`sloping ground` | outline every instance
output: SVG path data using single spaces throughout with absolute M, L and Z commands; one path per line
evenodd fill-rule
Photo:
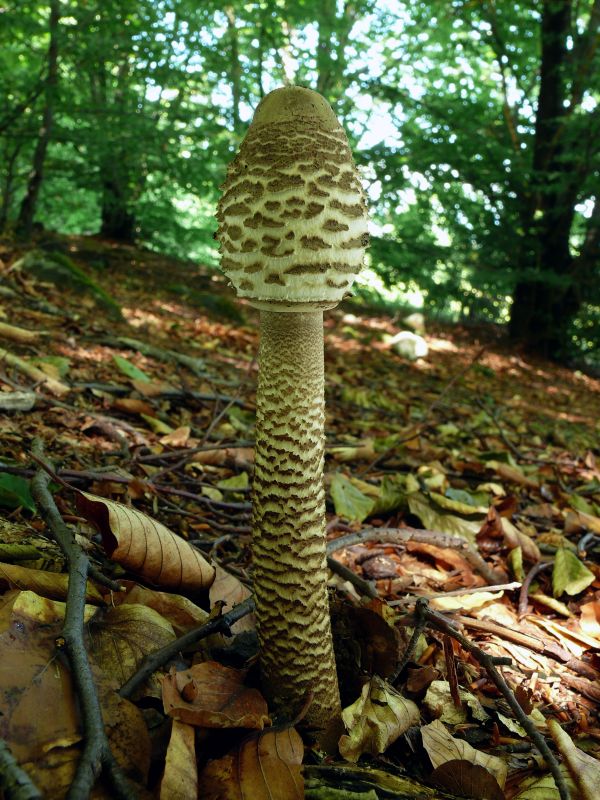
M 548 718 L 557 719 L 584 750 L 595 752 L 598 740 L 600 605 L 595 598 L 600 579 L 594 547 L 600 534 L 600 473 L 596 464 L 600 404 L 599 381 L 510 351 L 492 330 L 434 329 L 428 332 L 429 357 L 411 363 L 392 352 L 384 337 L 400 330 L 392 320 L 342 308 L 326 314 L 328 536 L 332 555 L 352 572 L 336 577 L 339 598 L 334 607 L 344 704 L 352 703 L 371 674 L 387 677 L 417 703 L 422 725 L 441 718 L 446 730 L 496 759 L 488 764 L 449 744 L 431 744 L 432 727 L 419 729 L 408 714 L 409 735 L 374 748 L 360 737 L 361 726 L 401 729 L 404 712 L 394 711 L 393 720 L 377 721 L 377 701 L 351 727 L 358 741 L 348 758 L 385 750 L 385 757 L 372 756 L 370 773 L 319 764 L 315 756 L 305 758 L 308 795 L 317 797 L 328 782 L 383 796 L 441 797 L 438 791 L 392 784 L 405 771 L 427 783 L 434 779 L 449 791 L 467 796 L 534 797 L 523 781 L 548 778 L 528 733 L 516 722 L 480 658 L 481 652 L 512 659 L 503 675 L 546 739 Z M 256 312 L 232 298 L 223 278 L 197 265 L 92 238 L 47 237 L 31 250 L 0 243 L 0 447 L 1 561 L 6 637 L 17 614 L 36 646 L 37 662 L 24 642 L 13 669 L 2 672 L 0 692 L 32 701 L 28 687 L 44 657 L 51 660 L 63 612 L 51 601 L 66 597 L 57 580 L 65 561 L 34 510 L 29 481 L 36 467 L 30 456 L 36 438 L 58 475 L 51 487 L 63 519 L 74 525 L 104 573 L 143 583 L 144 569 L 109 561 L 84 506 L 57 478 L 74 488 L 136 508 L 219 562 L 229 573 L 209 602 L 241 600 L 249 570 L 249 506 L 258 333 Z M 168 738 L 156 680 L 141 693 L 144 717 L 128 715 L 128 726 L 143 753 L 110 733 L 118 716 L 109 677 L 121 685 L 135 674 L 144 655 L 202 621 L 207 593 L 192 592 L 185 614 L 150 588 L 142 601 L 130 598 L 141 586 L 127 584 L 129 609 L 151 606 L 156 617 L 110 618 L 105 587 L 90 600 L 103 620 L 91 643 L 111 745 L 142 794 L 160 781 Z M 49 796 L 62 797 L 74 773 L 80 735 L 71 687 L 66 687 L 67 719 L 52 719 L 29 748 L 12 702 L 0 725 L 1 735 Z M 446 614 L 481 651 L 474 653 L 432 623 L 410 654 L 410 668 L 398 675 L 416 594 L 430 598 L 430 608 Z M 164 786 L 185 770 L 177 746 L 193 750 L 193 739 L 174 727 Z M 239 667 L 256 652 L 249 632 L 227 655 L 213 642 L 211 657 Z M 232 732 L 198 754 L 200 763 L 241 740 Z M 206 798 L 219 783 L 209 768 L 201 779 Z M 459 760 L 463 783 L 444 763 Z M 48 587 L 31 569 L 40 569 L 53 576 Z M 256 792 L 256 774 L 250 769 L 246 791 Z M 186 772 L 191 797 L 199 779 Z M 189 595 L 182 582 L 162 586 Z M 276 756 L 274 775 L 283 769 L 283 757 Z M 112 661 L 102 631 L 117 654 Z M 358 599 L 358 592 L 389 601 Z M 24 657 L 32 672 L 18 672 Z M 529 595 L 518 587 L 529 576 Z M 68 743 L 57 762 L 48 759 Z M 280 745 L 262 740 L 267 752 Z M 513 588 L 485 590 L 489 583 Z

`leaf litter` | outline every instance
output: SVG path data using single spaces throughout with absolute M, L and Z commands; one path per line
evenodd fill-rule
M 119 582 L 119 591 L 90 579 L 84 615 L 88 651 L 112 751 L 138 796 L 185 797 L 322 798 L 338 784 L 349 798 L 400 791 L 411 797 L 559 798 L 556 780 L 478 654 L 504 660 L 498 668 L 531 725 L 540 730 L 560 764 L 559 775 L 573 798 L 591 799 L 598 783 L 600 672 L 600 569 L 596 552 L 600 535 L 600 472 L 597 446 L 600 385 L 591 377 L 511 352 L 491 329 L 436 328 L 428 335 L 429 357 L 408 363 L 391 350 L 385 339 L 399 330 L 393 319 L 354 307 L 335 309 L 326 316 L 328 533 L 337 657 L 345 707 L 337 752 L 322 754 L 285 719 L 270 718 L 256 675 L 257 638 L 251 614 L 236 622 L 229 637 L 217 633 L 174 655 L 127 701 L 117 693 L 148 654 L 167 646 L 242 602 L 250 593 L 249 533 L 257 336 L 256 317 L 248 306 L 237 320 L 191 307 L 163 280 L 167 268 L 173 282 L 219 300 L 228 297 L 224 284 L 203 268 L 94 239 L 56 237 L 55 251 L 66 253 L 83 272 L 100 252 L 105 265 L 100 284 L 111 286 L 124 319 L 108 317 L 69 293 L 30 278 L 0 307 L 3 367 L 0 377 L 0 492 L 2 549 L 0 616 L 2 646 L 0 735 L 46 797 L 65 798 L 81 752 L 82 727 L 75 688 L 60 648 L 67 593 L 65 566 L 30 496 L 32 439 L 39 437 L 56 473 L 51 488 L 59 512 L 101 573 Z M 435 625 L 418 626 L 416 597 L 463 634 L 449 645 Z M 0 272 L 7 285 L 16 280 L 9 267 L 26 253 L 5 247 Z

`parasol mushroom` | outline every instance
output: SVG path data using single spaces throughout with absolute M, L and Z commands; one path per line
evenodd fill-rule
M 329 617 L 325 539 L 323 310 L 337 306 L 360 270 L 368 241 L 366 200 L 345 134 L 327 101 L 312 90 L 288 86 L 271 92 L 260 102 L 239 152 L 229 167 L 218 209 L 222 269 L 240 295 L 261 311 L 253 511 L 253 576 L 262 678 L 265 693 L 275 708 L 295 715 L 311 691 L 315 695 L 307 715 L 308 723 L 324 729 L 341 711 Z

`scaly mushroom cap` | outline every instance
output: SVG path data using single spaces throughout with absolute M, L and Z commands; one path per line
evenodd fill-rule
M 233 284 L 239 296 L 249 298 L 255 307 L 276 311 L 304 310 L 334 307 L 351 286 L 361 267 L 368 242 L 366 205 L 364 195 L 346 136 L 329 104 L 322 96 L 306 88 L 286 87 L 270 92 L 260 103 L 238 154 L 229 167 L 218 209 L 218 234 L 222 253 L 221 268 Z

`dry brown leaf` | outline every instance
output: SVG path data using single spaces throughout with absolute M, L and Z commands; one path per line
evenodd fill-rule
M 160 800 L 188 800 L 198 797 L 198 778 L 195 748 L 195 731 L 194 727 L 174 719 L 172 726 L 171 735 L 167 751 L 164 774 L 160 785 Z
M 159 440 L 162 445 L 168 445 L 174 447 L 187 447 L 191 432 L 191 426 L 182 426 L 163 436 Z
M 166 381 L 152 380 L 143 380 L 131 379 L 130 382 L 134 389 L 143 396 L 149 398 L 158 397 L 174 390 L 174 387 Z
M 121 581 L 119 585 L 126 590 L 118 593 L 112 593 L 104 599 L 109 605 L 138 604 L 153 609 L 171 624 L 178 637 L 190 630 L 207 622 L 210 615 L 185 596 L 155 590 L 139 585 L 132 581 Z
M 475 749 L 465 741 L 456 739 L 449 734 L 444 726 L 439 720 L 435 721 L 421 728 L 421 734 L 424 748 L 427 752 L 433 767 L 437 769 L 447 763 L 456 761 L 465 762 L 482 767 L 494 777 L 499 787 L 503 790 L 507 775 L 507 764 L 499 758 Z
M 600 639 L 600 602 L 594 600 L 581 605 L 580 608 L 581 613 L 580 620 L 580 625 L 581 629 L 584 633 L 597 639 Z
M 41 596 L 53 599 L 62 600 L 66 599 L 68 584 L 68 576 L 65 574 L 48 572 L 43 570 L 32 569 L 10 564 L 0 563 L 0 588 L 4 589 L 17 587 L 22 590 L 30 590 Z M 85 600 L 89 603 L 94 603 L 98 604 L 103 602 L 102 596 L 96 587 L 89 580 L 87 583 Z
M 0 322 L 0 337 L 22 343 L 27 344 L 39 341 L 41 334 L 37 331 L 33 331 L 25 329 L 2 322 Z
M 576 747 L 568 734 L 564 731 L 556 720 L 548 719 L 548 726 L 553 739 L 569 770 L 584 800 L 598 800 L 598 787 L 600 783 L 600 761 Z
M 227 572 L 217 564 L 215 570 L 215 579 L 209 591 L 209 597 L 211 609 L 219 602 L 223 602 L 222 612 L 224 613 L 245 600 L 251 595 L 251 591 L 237 578 L 233 575 Z M 255 614 L 248 614 L 231 626 L 232 633 L 237 634 L 243 631 L 254 630 L 256 626 Z
M 150 417 L 154 417 L 156 412 L 150 404 L 138 398 L 117 398 L 112 402 L 112 407 L 126 413 L 137 415 L 145 415 Z
M 105 613 L 101 612 L 89 623 L 88 630 L 91 642 L 91 650 L 95 662 L 107 676 L 112 676 L 122 685 L 134 674 L 144 659 L 149 653 L 159 649 L 176 638 L 172 625 L 155 610 L 138 604 L 123 604 L 110 609 Z
M 470 798 L 474 800 L 505 800 L 505 795 L 493 775 L 480 765 L 457 759 L 448 761 L 434 770 L 429 779 L 441 788 L 461 797 Z
M 216 662 L 204 662 L 194 665 L 190 669 L 177 672 L 174 668 L 163 680 L 163 701 L 165 713 L 174 718 L 199 727 L 222 728 L 252 728 L 261 729 L 269 722 L 267 703 L 258 690 L 244 686 L 245 672 L 224 666 Z
M 304 800 L 304 785 L 301 769 L 304 749 L 301 738 L 294 728 L 283 730 L 269 730 L 256 734 L 245 740 L 234 751 L 222 758 L 208 762 L 200 776 L 199 795 L 204 800 L 248 800 Z
M 510 550 L 521 546 L 524 560 L 534 563 L 539 562 L 541 555 L 538 547 L 531 537 L 519 529 L 508 519 L 502 517 L 501 522 L 504 534 L 504 543 Z
M 197 453 L 192 458 L 190 463 L 196 463 L 217 466 L 234 466 L 243 469 L 254 462 L 254 448 L 233 448 L 207 450 Z
M 159 586 L 184 591 L 197 591 L 209 588 L 214 580 L 215 570 L 195 548 L 167 528 L 163 524 L 132 508 L 88 493 L 78 492 L 76 496 L 76 505 L 80 514 L 97 527 L 102 537 L 102 544 L 109 557 L 130 571 Z
M 487 466 L 493 469 L 500 477 L 509 482 L 512 482 L 530 489 L 539 489 L 539 481 L 527 476 L 519 469 L 502 462 L 496 461 L 488 461 Z
M 0 707 L 4 712 L 0 717 L 0 737 L 6 740 L 16 758 L 27 770 L 46 798 L 63 798 L 72 780 L 81 752 L 77 744 L 81 740 L 80 717 L 70 673 L 64 661 L 56 657 L 56 638 L 61 635 L 64 604 L 42 598 L 31 592 L 13 592 L 4 598 L 0 612 L 0 648 L 2 655 L 0 674 Z M 150 741 L 141 712 L 131 703 L 119 697 L 115 691 L 113 680 L 96 673 L 95 677 L 105 725 L 114 754 L 119 762 L 133 779 L 145 782 L 150 764 Z

